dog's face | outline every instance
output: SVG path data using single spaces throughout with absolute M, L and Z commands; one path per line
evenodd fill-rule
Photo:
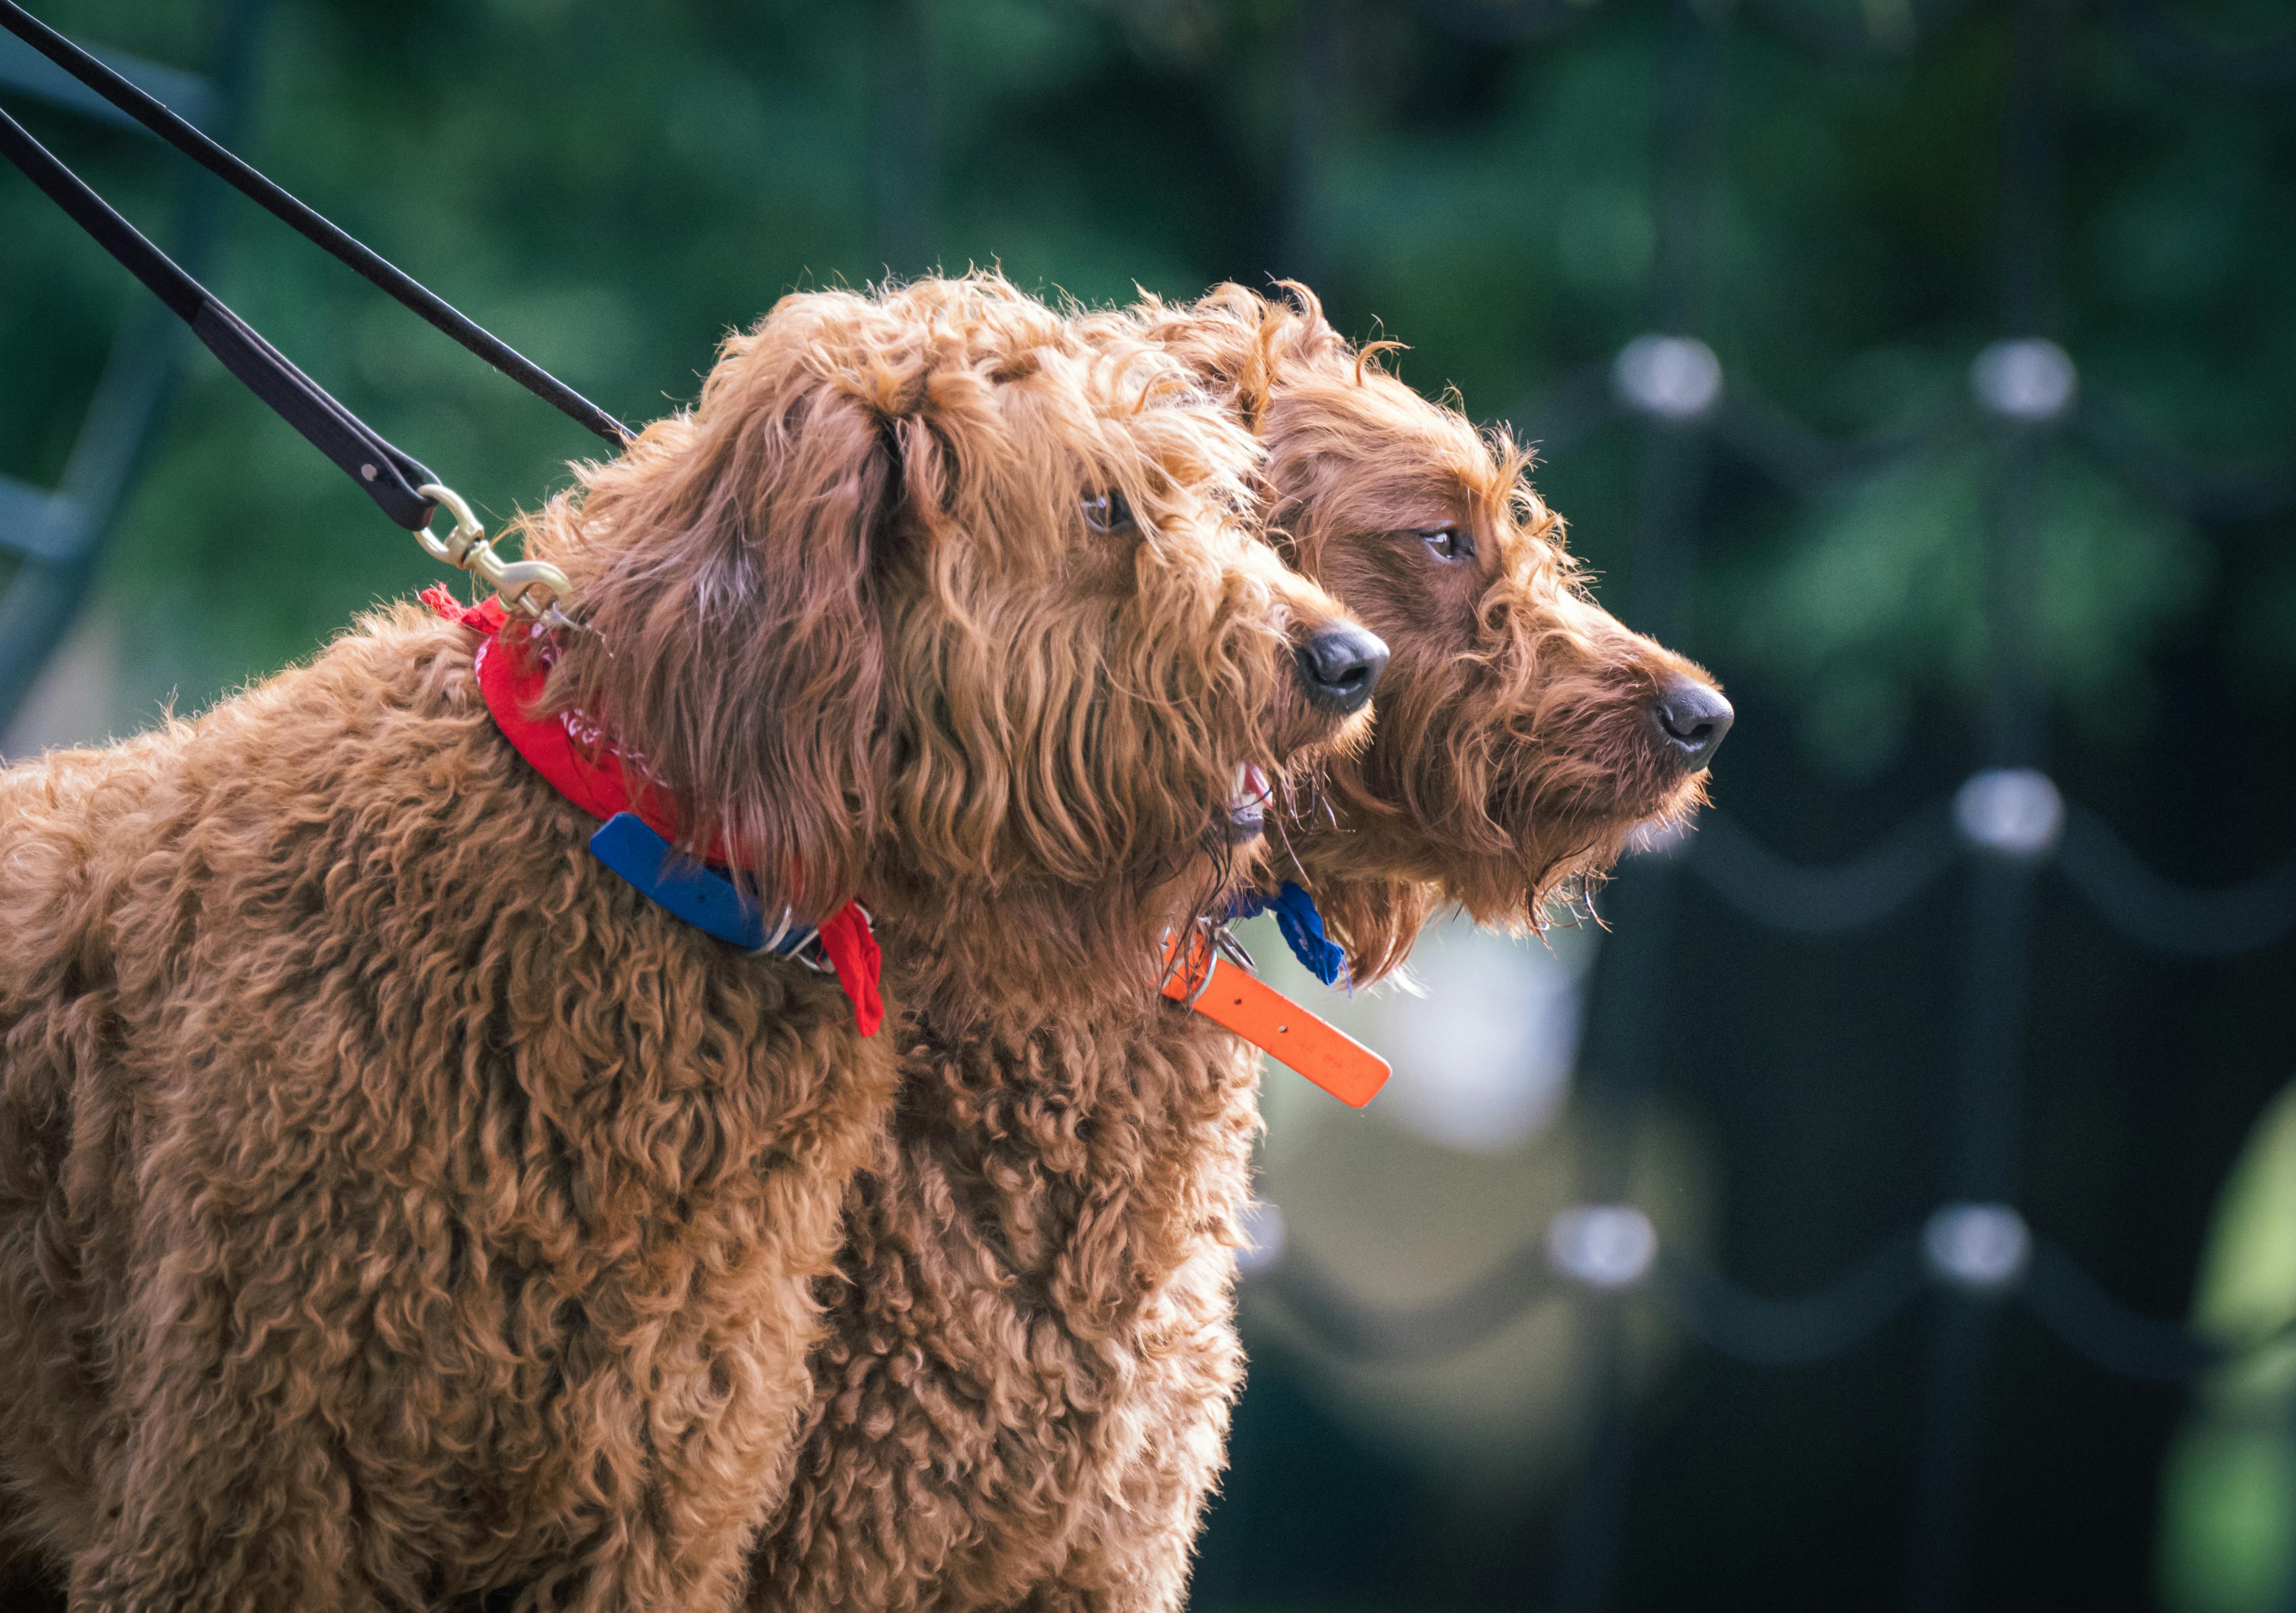
M 1000 959 L 1040 1000 L 1104 989 L 1109 967 L 1140 968 L 1160 929 L 1218 897 L 1256 853 L 1263 783 L 1357 736 L 1385 651 L 1258 539 L 1247 483 L 1257 445 L 1153 342 L 1086 343 L 1069 323 L 994 276 L 793 296 L 723 349 L 695 410 L 661 422 L 530 523 L 536 548 L 568 570 L 585 626 L 557 673 L 568 698 L 592 699 L 691 811 L 694 837 L 723 833 L 771 892 L 818 910 L 858 893 L 913 950 Z
M 1705 763 L 1729 725 L 1730 708 L 1702 670 L 1617 621 L 1591 600 L 1564 546 L 1562 526 L 1524 481 L 1530 457 L 1390 376 L 1332 331 L 1304 292 L 1295 309 L 1228 287 L 1189 309 L 1147 308 L 1134 318 L 1222 391 L 1267 443 L 1267 529 L 1289 559 L 1353 610 L 1392 650 L 1369 746 L 1328 769 L 1329 811 L 1286 823 L 1291 849 L 1365 979 L 1398 963 L 1432 906 L 1456 901 L 1481 923 L 1537 925 L 1557 887 L 1606 872 L 1636 831 L 1684 819 L 1703 801 Z

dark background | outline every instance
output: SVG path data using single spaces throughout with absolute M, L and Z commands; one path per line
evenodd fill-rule
M 2296 849 L 2296 520 L 2284 499 L 2219 520 L 2176 493 L 2194 465 L 2270 487 L 2296 474 L 2296 94 L 2183 76 L 2140 4 L 1389 0 L 821 4 L 502 0 L 470 4 L 278 3 L 266 20 L 249 155 L 282 182 L 609 408 L 641 420 L 693 396 L 717 340 L 790 289 L 993 261 L 1023 284 L 1097 301 L 1300 276 L 1349 333 L 1402 338 L 1405 378 L 1547 443 L 1539 479 L 1613 607 L 1637 621 L 1637 535 L 1661 521 L 1696 557 L 1669 636 L 1723 678 L 1741 713 L 1714 794 L 1771 849 L 1808 863 L 1849 857 L 1980 765 L 1991 440 L 1969 396 L 1971 358 L 1997 336 L 2051 335 L 2122 434 L 2050 433 L 2031 474 L 2045 588 L 2037 662 L 2052 736 L 2036 760 L 2164 876 L 2200 886 L 2254 878 Z M 1717 1176 L 1713 1263 L 1766 1295 L 1808 1291 L 1937 1203 L 1969 895 L 1959 876 L 1874 934 L 1819 944 L 1780 941 L 1685 883 L 1672 944 L 1630 1011 L 1655 1032 L 1657 1097 L 1696 1124 Z M 2034 919 L 2016 1204 L 2133 1310 L 2183 1315 L 2218 1186 L 2259 1110 L 2292 1075 L 2290 942 L 2224 961 L 2185 961 L 2132 948 L 2046 877 Z M 14 748 L 130 731 L 170 697 L 187 710 L 311 649 L 367 602 L 433 579 L 414 546 L 202 355 L 110 552 L 63 686 L 43 689 Z M 1837 1362 L 1769 1371 L 1691 1349 L 1634 1408 L 1631 1477 L 1604 1605 L 1629 1609 L 1896 1606 L 1913 1545 L 1927 1337 L 1918 1311 Z M 1528 1486 L 1502 1527 L 1444 1527 L 1446 1490 L 1327 1413 L 1300 1358 L 1259 1348 L 1194 1585 L 1198 1607 L 1542 1607 L 1556 1595 L 1572 1487 Z M 2110 1377 L 2005 1308 L 1980 1380 L 1964 1606 L 2150 1608 L 2161 1462 L 2186 1392 Z M 496 517 L 539 499 L 590 441 L 272 222 L 234 207 L 217 291 L 305 368 Z M 116 325 L 140 292 L 12 176 L 0 174 L 0 472 L 54 480 Z M 1620 344 L 1652 329 L 1709 342 L 1745 432 L 1711 433 L 1693 478 L 1666 481 L 1604 378 Z M 25 109 L 26 121 L 155 230 L 179 169 L 147 143 Z M 50 0 L 41 14 L 83 38 L 196 67 L 216 19 L 209 7 Z M 2296 22 L 2284 4 L 2191 0 L 2166 21 L 2253 66 Z M 1826 445 L 1901 438 L 1922 446 L 1872 462 Z

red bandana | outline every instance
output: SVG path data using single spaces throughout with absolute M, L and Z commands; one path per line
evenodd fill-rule
M 439 613 L 483 635 L 473 665 L 488 711 L 513 748 L 572 804 L 602 821 L 627 810 L 673 844 L 677 834 L 674 804 L 657 786 L 639 775 L 640 790 L 630 789 L 632 769 L 602 726 L 578 709 L 551 715 L 535 715 L 555 652 L 554 643 L 542 626 L 521 621 L 505 632 L 506 613 L 498 597 L 465 608 L 442 586 L 424 589 L 421 597 Z M 850 901 L 818 926 L 819 942 L 852 1006 L 856 1026 L 864 1036 L 875 1033 L 884 1015 L 879 988 L 881 956 L 865 913 Z M 729 861 L 719 846 L 711 848 L 712 860 Z

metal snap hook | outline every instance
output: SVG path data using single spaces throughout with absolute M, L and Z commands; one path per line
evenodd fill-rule
M 559 629 L 578 626 L 559 608 L 559 603 L 570 590 L 570 583 L 561 569 L 545 562 L 529 560 L 506 562 L 495 552 L 472 509 L 460 495 L 439 483 L 424 483 L 415 490 L 454 517 L 454 525 L 442 539 L 426 524 L 414 532 L 418 543 L 431 557 L 471 572 L 494 589 L 506 612 Z
M 425 483 L 416 489 L 417 494 L 445 508 L 454 519 L 454 526 L 443 539 L 432 533 L 428 523 L 414 532 L 417 542 L 434 558 L 461 569 L 471 569 L 470 556 L 474 547 L 486 542 L 484 529 L 467 502 L 458 493 L 439 483 Z

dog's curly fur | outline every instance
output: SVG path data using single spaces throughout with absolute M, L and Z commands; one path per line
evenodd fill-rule
M 1233 1322 L 1234 1256 L 1258 1123 L 1258 1054 L 1196 1015 L 1111 980 L 1095 1003 L 996 1028 L 937 1016 L 931 990 L 906 1024 L 895 1127 L 847 1197 L 847 1234 L 791 1499 L 753 1558 L 755 1609 L 1174 1609 L 1181 1602 L 1201 1507 L 1222 1464 L 1228 1409 L 1243 1368 Z M 1279 851 L 1317 894 L 1365 981 L 1398 963 L 1431 911 L 1457 902 L 1488 922 L 1530 926 L 1561 881 L 1599 876 L 1636 826 L 1688 813 L 1702 787 L 1658 745 L 1646 712 L 1665 678 L 1703 675 L 1595 607 L 1562 545 L 1562 525 L 1523 481 L 1529 456 L 1409 390 L 1332 331 L 1303 289 L 1293 307 L 1228 286 L 1200 302 L 1084 317 L 1095 339 L 1120 345 L 1146 335 L 1184 358 L 1266 440 L 1270 457 L 1262 492 L 1275 542 L 1386 638 L 1392 651 L 1370 746 L 1328 761 L 1322 794 L 1296 797 Z M 1473 555 L 1444 563 L 1419 535 L 1448 525 L 1469 536 Z M 894 967 L 939 979 L 955 965 L 895 941 Z
M 790 1499 L 752 1556 L 752 1609 L 1174 1608 L 1179 1603 L 1201 1502 L 1223 1463 L 1227 1403 L 1243 1365 L 1231 1322 L 1234 1216 L 1248 1193 L 1250 1147 L 1258 1126 L 1256 1058 L 1237 1057 L 1234 1038 L 1160 998 L 1118 989 L 1095 1010 L 1062 1014 L 1029 1030 L 947 1031 L 923 1019 L 907 1025 L 894 1130 L 846 1197 L 847 1232 Z
M 0 776 L 0 1459 L 6 1551 L 68 1568 L 74 1609 L 357 1609 L 718 1607 L 734 1594 L 743 1545 L 791 1472 L 791 1432 L 848 1339 L 822 1351 L 819 1284 L 852 1255 L 839 1214 L 895 1089 L 891 1038 L 860 1039 L 835 983 L 785 960 L 735 953 L 644 902 L 583 849 L 591 825 L 511 752 L 473 691 L 472 632 L 403 605 L 372 616 L 308 666 L 111 750 L 53 755 Z M 1339 617 L 1237 520 L 1252 445 L 1151 342 L 1095 342 L 993 276 L 791 297 L 723 353 L 694 411 L 661 423 L 526 523 L 530 549 L 569 572 L 584 630 L 566 638 L 551 697 L 601 714 L 685 807 L 687 844 L 742 847 L 762 885 L 823 911 L 859 891 L 897 945 L 890 994 L 1001 1027 L 1015 1003 L 1078 1003 L 1128 973 L 1144 995 L 1150 942 L 1227 874 L 1212 836 L 1236 762 L 1287 763 L 1337 734 L 1295 691 L 1291 639 Z M 1183 1241 L 1218 1210 L 1184 1188 L 1206 1124 L 1240 1171 L 1244 1135 L 1226 1107 L 1093 1122 L 967 1069 L 945 1082 L 950 1114 L 905 1112 L 974 1152 L 966 1181 L 1021 1192 L 1033 1147 L 1134 1162 L 1129 1186 Z M 1004 1420 L 1046 1395 L 1096 1405 L 1133 1378 L 1127 1299 L 1061 1313 L 1111 1345 L 1091 1383 L 1051 1347 L 969 1411 Z M 1015 1230 L 1029 1252 L 1058 1239 L 1059 1291 L 1105 1295 L 1112 1277 L 1059 1211 Z M 1128 536 L 1091 531 L 1078 501 L 1114 488 L 1143 518 Z M 1211 1330 L 1223 1277 L 1207 1264 L 1199 1304 Z M 1031 1471 L 1029 1494 L 1075 1487 Z

